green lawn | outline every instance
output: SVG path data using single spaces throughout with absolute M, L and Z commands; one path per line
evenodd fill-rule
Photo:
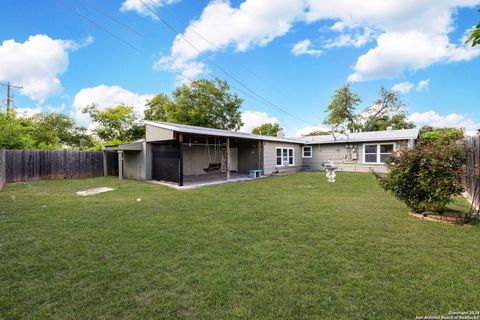
M 193 319 L 302 319 L 413 319 L 417 316 L 445 315 L 450 311 L 480 310 L 480 226 L 454 226 L 416 220 L 409 216 L 406 207 L 379 188 L 370 174 L 339 173 L 335 184 L 328 184 L 323 173 L 301 173 L 294 175 L 180 191 L 153 184 L 108 178 L 33 182 L 8 185 L 0 194 L 0 319 L 94 319 L 168 318 Z M 115 191 L 88 197 L 79 197 L 74 192 L 100 186 L 114 187 Z M 458 199 L 454 207 L 468 207 L 464 199 Z

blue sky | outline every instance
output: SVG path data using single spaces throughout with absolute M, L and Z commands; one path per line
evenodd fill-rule
M 76 0 L 25 1 L 4 0 L 0 17 L 0 81 L 10 81 L 25 87 L 14 97 L 18 110 L 31 113 L 39 110 L 68 113 L 87 126 L 90 120 L 78 110 L 86 104 L 96 103 L 103 107 L 123 102 L 134 106 L 138 112 L 142 111 L 145 101 L 160 92 L 169 93 L 184 80 L 174 72 L 184 74 L 189 78 L 218 77 L 245 91 L 240 85 L 216 68 L 211 61 L 220 66 L 250 89 L 287 113 L 282 112 L 243 94 L 245 130 L 266 121 L 278 121 L 289 135 L 296 135 L 321 125 L 327 105 L 334 90 L 348 82 L 362 97 L 361 111 L 373 102 L 381 86 L 401 91 L 413 121 L 423 124 L 462 126 L 471 131 L 480 127 L 480 115 L 478 101 L 480 65 L 480 49 L 463 46 L 462 38 L 467 30 L 480 21 L 480 0 L 364 1 L 360 8 L 354 0 L 322 1 L 318 0 L 234 1 L 142 0 L 177 31 L 172 31 L 138 0 L 112 1 Z

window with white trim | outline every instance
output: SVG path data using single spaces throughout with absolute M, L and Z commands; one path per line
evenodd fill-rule
M 294 164 L 294 149 L 292 148 L 276 148 L 276 165 L 279 166 L 293 166 Z
M 363 162 L 366 164 L 383 164 L 390 156 L 394 151 L 395 147 L 395 143 L 384 143 L 380 144 L 363 144 Z
M 302 157 L 305 158 L 311 158 L 312 156 L 312 146 L 303 146 L 302 149 Z

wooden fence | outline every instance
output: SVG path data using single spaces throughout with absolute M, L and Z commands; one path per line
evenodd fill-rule
M 2 149 L 0 149 L 0 189 L 1 191 L 6 183 L 6 158 L 6 151 Z
M 467 154 L 466 171 L 463 183 L 466 191 L 474 204 L 477 208 L 480 204 L 480 134 L 472 137 L 467 137 L 464 141 L 464 146 Z
M 42 151 L 20 150 L 3 150 L 4 157 L 3 166 L 0 160 L 0 182 L 2 169 L 5 173 L 5 183 L 12 182 L 38 180 L 76 178 L 95 177 L 100 177 L 104 175 L 103 156 L 103 152 L 69 151 Z M 107 175 L 118 175 L 118 156 L 116 152 L 107 152 Z

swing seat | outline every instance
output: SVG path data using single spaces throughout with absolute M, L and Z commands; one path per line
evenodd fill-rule
M 221 163 L 210 163 L 207 168 L 204 168 L 203 170 L 208 173 L 213 172 L 220 171 L 221 167 Z

